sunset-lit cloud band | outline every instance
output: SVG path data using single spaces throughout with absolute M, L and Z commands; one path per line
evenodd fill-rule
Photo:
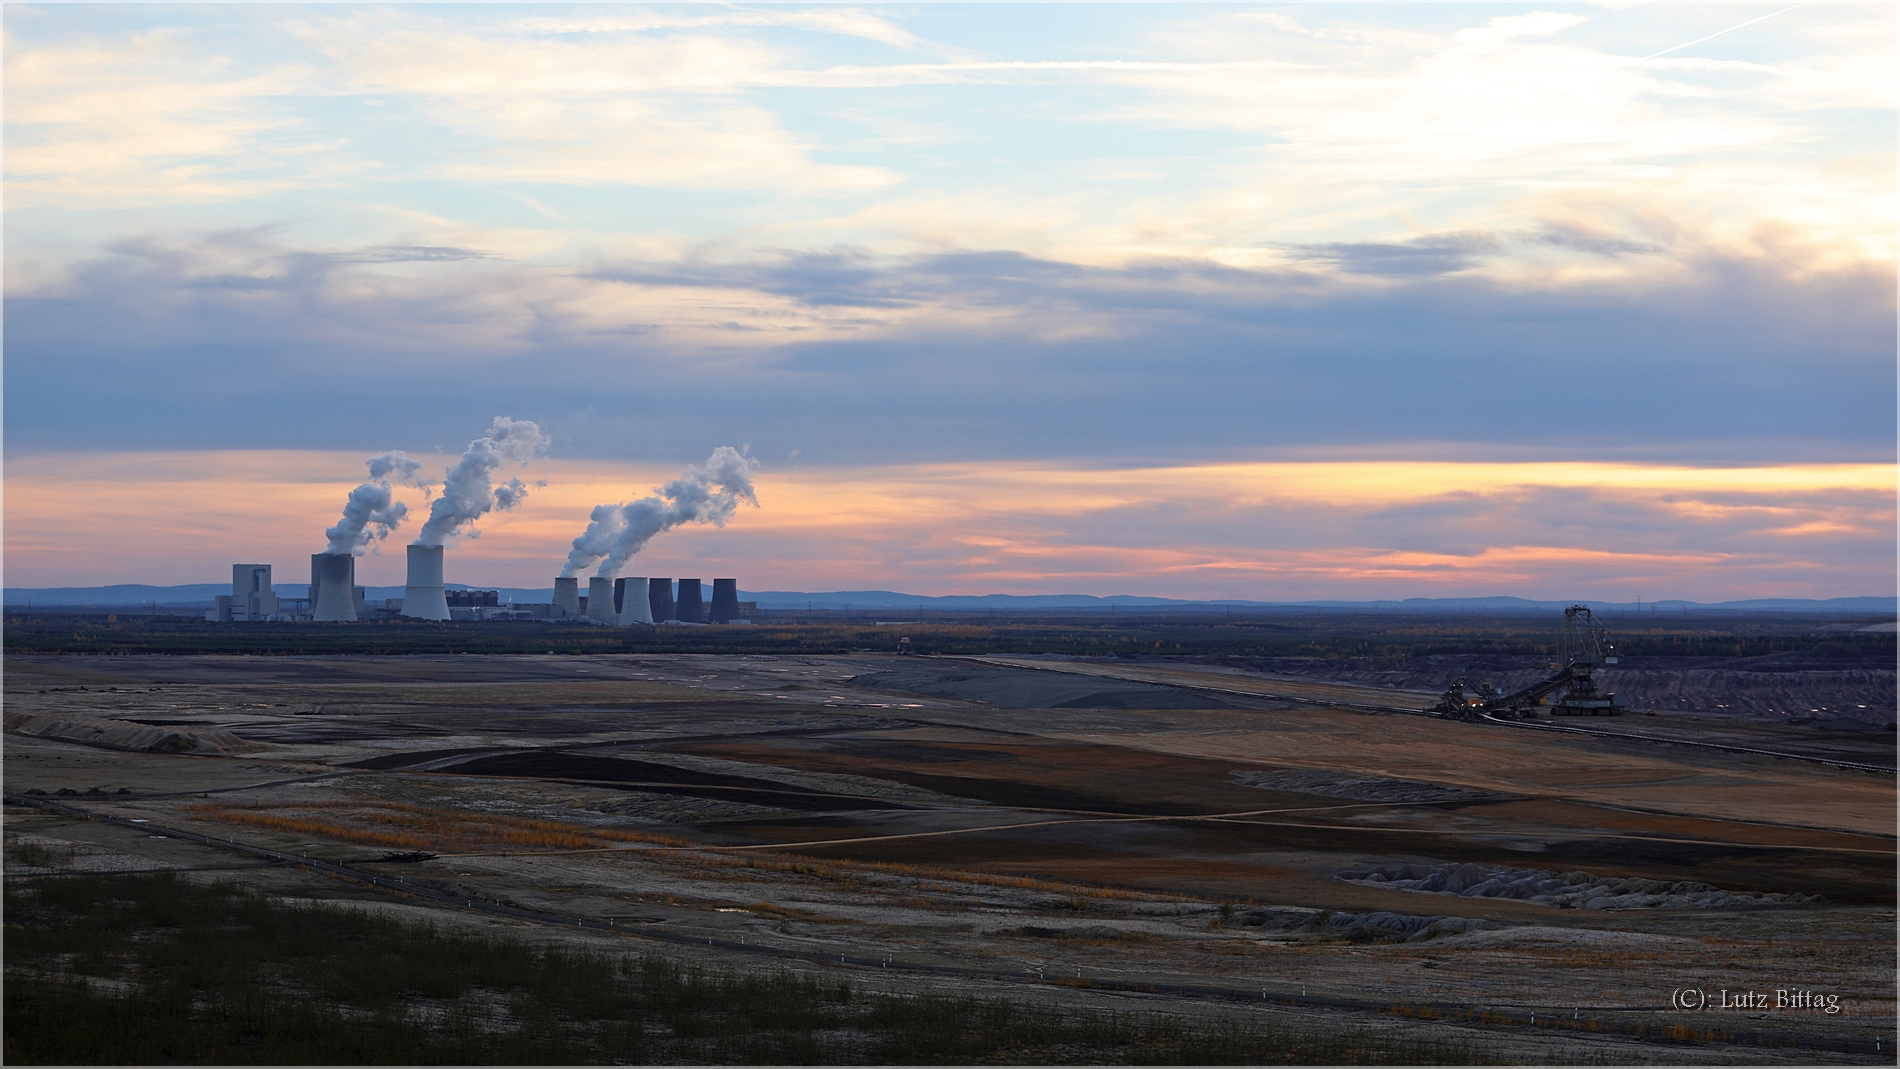
M 1015 463 L 764 470 L 756 474 L 762 508 L 741 510 L 725 528 L 687 527 L 661 535 L 629 569 L 639 574 L 739 575 L 748 589 L 901 589 L 912 593 L 1083 592 L 1268 600 L 1457 596 L 1498 593 L 1557 599 L 1821 597 L 1893 587 L 1895 500 L 1891 468 L 1880 464 L 1705 468 L 1569 463 L 1514 464 L 1347 461 L 1106 469 Z M 261 452 L 43 456 L 8 461 L 8 584 L 49 586 L 78 573 L 106 582 L 138 582 L 160 573 L 214 582 L 232 560 L 276 562 L 293 582 L 355 479 L 362 458 L 332 453 Z M 516 512 L 495 514 L 448 556 L 451 583 L 548 587 L 594 504 L 640 496 L 675 473 L 614 463 L 551 460 L 534 469 L 546 482 Z M 402 555 L 388 547 L 358 566 L 366 584 L 401 585 Z M 429 457 L 426 466 L 438 471 L 451 457 Z
M 761 503 L 724 530 L 677 529 L 654 545 L 655 570 L 725 570 L 761 587 L 1384 598 L 1426 593 L 1688 598 L 1889 595 L 1894 587 L 1896 16 L 1891 3 L 1546 5 L 945 4 L 904 6 L 8 5 L 5 9 L 5 544 L 9 584 L 205 580 L 236 558 L 298 559 L 375 453 L 455 454 L 498 415 L 534 422 L 551 436 L 550 486 L 450 559 L 493 566 L 473 581 L 537 583 L 593 505 L 625 501 L 725 445 L 760 460 Z

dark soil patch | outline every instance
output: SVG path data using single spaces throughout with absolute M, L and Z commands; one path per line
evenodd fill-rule
M 958 667 L 953 669 L 913 668 L 859 675 L 850 680 L 851 685 L 957 699 L 1014 709 L 1225 709 L 1254 708 L 1254 703 L 1237 702 L 1186 689 L 1024 669 Z
M 804 790 L 773 781 L 709 773 L 657 763 L 546 751 L 525 751 L 477 758 L 445 769 L 457 775 L 512 776 L 586 782 L 624 788 L 756 804 L 803 811 L 910 809 L 901 803 L 863 797 Z

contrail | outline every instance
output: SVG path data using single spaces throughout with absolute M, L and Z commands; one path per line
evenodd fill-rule
M 1807 5 L 1803 3 L 1779 10 L 1744 22 L 1691 41 L 1660 51 L 1649 56 L 1642 57 L 1643 60 L 1653 59 L 1712 39 L 1722 35 L 1769 19 Z

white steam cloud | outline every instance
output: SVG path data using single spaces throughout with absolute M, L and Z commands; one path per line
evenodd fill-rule
M 621 504 L 597 505 L 584 532 L 574 540 L 561 575 L 570 577 L 600 561 L 596 576 L 611 578 L 658 533 L 689 522 L 722 526 L 734 513 L 740 500 L 759 507 L 750 476 L 758 463 L 729 446 L 715 449 L 704 468 L 690 468 L 655 492 L 661 496 L 651 496 Z
M 507 465 L 524 465 L 546 450 L 552 440 L 533 422 L 497 417 L 483 436 L 472 441 L 463 456 L 447 471 L 441 497 L 434 501 L 430 515 L 414 544 L 436 547 L 491 510 L 509 511 L 516 507 L 527 496 L 527 487 L 516 477 L 497 487 L 492 483 L 493 471 Z M 467 532 L 472 538 L 480 533 L 472 528 Z
M 407 505 L 392 498 L 391 481 L 417 487 L 416 475 L 421 465 L 400 451 L 391 451 L 367 459 L 370 480 L 360 485 L 350 493 L 338 524 L 326 530 L 328 543 L 325 553 L 363 555 L 372 543 L 386 539 L 407 515 Z

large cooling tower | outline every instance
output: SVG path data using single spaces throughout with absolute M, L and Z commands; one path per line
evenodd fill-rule
M 690 579 L 682 578 L 678 582 L 676 617 L 680 622 L 691 623 L 704 623 L 703 603 L 701 593 L 701 581 L 696 578 Z
M 578 581 L 576 577 L 556 577 L 554 586 L 553 605 L 565 612 L 568 616 L 576 617 L 581 615 L 581 610 L 578 589 Z
M 450 616 L 443 584 L 443 547 L 412 545 L 407 546 L 407 579 L 401 612 L 403 616 L 431 620 L 449 620 Z
M 672 589 L 672 578 L 649 578 L 649 608 L 651 619 L 656 623 L 674 619 L 675 610 Z
M 590 579 L 586 614 L 588 618 L 604 624 L 614 624 L 614 603 L 613 580 L 597 576 Z
M 326 554 L 313 554 L 313 584 L 317 589 L 313 592 L 312 607 L 314 620 L 322 622 L 353 621 L 358 619 L 354 596 L 354 556 L 350 554 Z
M 652 624 L 654 620 L 647 594 L 649 589 L 647 577 L 624 577 L 613 580 L 615 622 L 621 625 L 640 624 Z
M 729 578 L 721 579 L 715 577 L 709 611 L 710 622 L 716 624 L 729 624 L 738 614 L 738 605 L 736 579 Z

